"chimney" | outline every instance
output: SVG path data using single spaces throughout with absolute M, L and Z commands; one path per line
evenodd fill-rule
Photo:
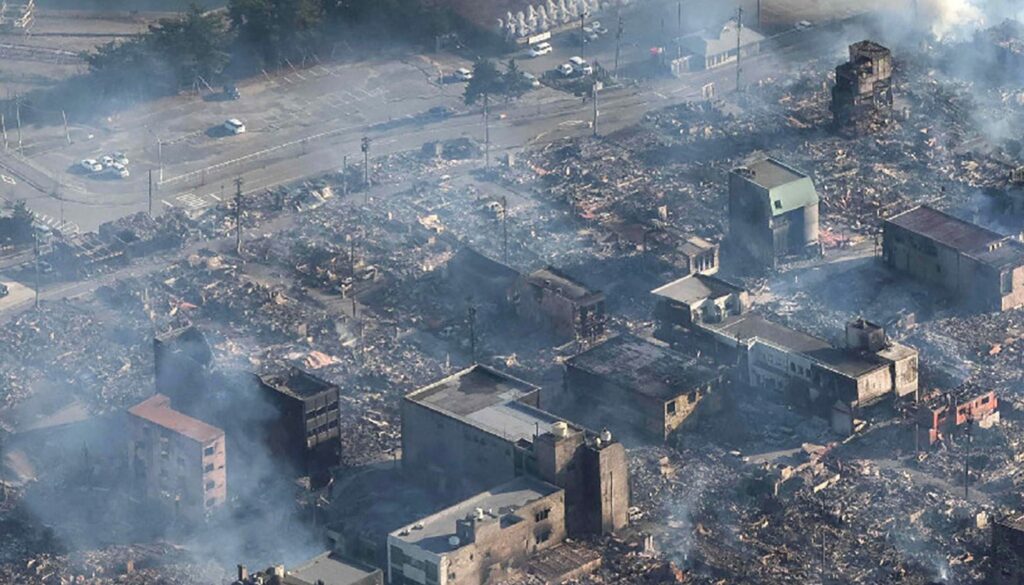
M 245 582 L 248 578 L 248 571 L 245 565 L 239 564 L 237 567 L 237 571 L 238 581 Z

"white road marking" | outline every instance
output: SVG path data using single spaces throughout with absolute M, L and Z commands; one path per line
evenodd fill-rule
M 165 205 L 171 208 L 174 208 L 175 206 L 175 205 L 167 201 L 162 199 L 161 202 Z
M 1 178 L 4 183 L 6 183 L 10 185 L 16 185 L 17 183 L 15 179 L 9 176 L 5 175 L 0 175 L 0 180 Z

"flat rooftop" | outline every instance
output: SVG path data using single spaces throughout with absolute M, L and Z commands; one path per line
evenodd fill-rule
M 602 299 L 604 293 L 589 290 L 586 286 L 552 267 L 546 267 L 533 272 L 527 278 L 527 283 L 555 292 L 561 296 L 579 302 L 587 302 Z
M 504 438 L 513 443 L 521 441 L 533 442 L 535 436 L 549 431 L 554 423 L 564 420 L 547 412 L 520 402 L 512 401 L 506 403 L 491 405 L 461 417 L 474 427 Z M 573 425 L 567 422 L 572 430 L 577 428 Z
M 345 560 L 329 551 L 317 556 L 298 567 L 288 572 L 284 580 L 285 585 L 315 585 L 321 581 L 326 585 L 349 585 L 357 582 L 377 572 L 378 569 L 360 567 Z
M 477 364 L 449 376 L 406 395 L 406 399 L 452 415 L 463 417 L 488 407 L 514 401 L 540 389 L 538 387 L 504 373 L 482 365 Z
M 169 398 L 161 394 L 156 394 L 129 409 L 130 414 L 200 443 L 208 443 L 224 435 L 223 430 L 188 416 L 171 408 Z
M 971 256 L 993 268 L 1000 270 L 1018 267 L 1024 265 L 1024 244 L 1015 240 L 1010 239 L 1005 241 L 997 248 L 969 254 Z
M 831 347 L 827 349 L 803 353 L 813 359 L 821 365 L 840 373 L 852 377 L 857 377 L 882 368 L 888 368 L 888 362 L 872 354 Z
M 460 548 L 462 544 L 452 545 L 448 539 L 456 535 L 456 521 L 472 515 L 478 507 L 486 512 L 484 522 L 497 522 L 508 516 L 514 516 L 515 511 L 530 503 L 562 491 L 558 487 L 527 476 L 523 476 L 484 492 L 421 520 L 411 526 L 392 532 L 391 536 L 435 554 L 443 554 Z
M 320 394 L 328 390 L 335 389 L 336 386 L 322 379 L 307 373 L 300 369 L 292 367 L 285 372 L 261 375 L 260 379 L 268 386 L 284 394 L 300 399 L 306 399 Z
M 990 245 L 1004 239 L 1002 235 L 972 223 L 965 221 L 943 212 L 927 206 L 919 206 L 887 219 L 884 223 L 894 225 L 916 234 L 926 237 L 946 246 L 961 252 L 986 252 Z
M 687 304 L 691 304 L 707 298 L 714 298 L 736 293 L 741 293 L 745 289 L 718 278 L 701 274 L 693 274 L 664 285 L 652 291 L 653 295 L 665 298 L 674 301 Z
M 832 348 L 831 344 L 819 338 L 767 320 L 759 315 L 750 313 L 730 317 L 719 323 L 711 324 L 704 323 L 704 327 L 742 342 L 756 338 L 775 345 L 794 351 L 802 353 L 808 353 Z
M 751 161 L 741 167 L 750 171 L 751 176 L 747 177 L 750 181 L 766 189 L 770 190 L 808 177 L 807 175 L 773 158 L 767 157 Z
M 662 400 L 672 399 L 719 377 L 719 372 L 696 359 L 674 352 L 663 345 L 630 335 L 622 335 L 605 342 L 568 360 L 567 366 L 604 378 L 629 391 Z

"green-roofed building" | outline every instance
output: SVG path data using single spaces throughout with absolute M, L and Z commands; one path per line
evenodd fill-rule
M 729 178 L 729 194 L 730 238 L 734 247 L 759 264 L 775 267 L 779 260 L 788 257 L 813 255 L 820 252 L 819 237 L 819 198 L 812 180 L 805 174 L 773 158 L 759 158 L 731 171 Z

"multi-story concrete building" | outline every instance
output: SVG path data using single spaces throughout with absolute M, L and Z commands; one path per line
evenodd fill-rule
M 174 508 L 176 514 L 189 521 L 198 522 L 225 503 L 227 492 L 225 440 L 223 431 L 172 409 L 166 396 L 157 394 L 129 409 L 132 443 L 130 462 L 136 487 L 140 493 L 155 501 L 163 501 Z
M 884 221 L 883 244 L 883 260 L 889 266 L 927 284 L 935 286 L 975 308 L 987 311 L 1005 311 L 1024 305 L 1024 243 L 926 206 L 918 206 Z
M 409 394 L 402 402 L 402 468 L 413 478 L 456 497 L 466 497 L 521 476 L 531 476 L 565 489 L 567 528 L 571 534 L 612 532 L 626 525 L 629 496 L 628 471 L 624 447 L 607 433 L 596 434 L 539 409 L 539 391 L 535 386 L 481 365 L 475 365 Z
M 720 253 L 719 246 L 697 236 L 688 236 L 679 247 L 681 254 L 686 261 L 686 270 L 688 274 L 694 274 L 713 275 L 719 271 L 719 257 Z
M 867 131 L 874 125 L 883 124 L 891 118 L 894 102 L 891 77 L 894 69 L 890 50 L 874 42 L 865 40 L 849 46 L 849 61 L 836 67 L 836 82 L 832 89 L 831 109 L 835 128 L 857 132 Z
M 284 565 L 278 565 L 250 573 L 245 565 L 238 565 L 237 578 L 233 585 L 384 585 L 384 574 L 381 570 L 339 556 L 331 551 L 327 551 L 287 571 Z
M 460 503 L 393 532 L 388 537 L 388 574 L 391 585 L 477 585 L 499 582 L 503 570 L 516 565 L 529 556 L 557 545 L 566 539 L 565 491 L 551 484 L 528 477 L 520 477 L 481 493 Z
M 605 297 L 602 292 L 589 290 L 586 286 L 554 268 L 548 267 L 536 271 L 525 277 L 520 279 L 512 294 L 512 301 L 517 313 L 553 331 L 558 335 L 567 339 L 593 339 L 604 333 L 605 321 Z
M 655 338 L 672 343 L 679 340 L 680 336 L 688 335 L 694 325 L 705 322 L 716 323 L 730 316 L 744 314 L 750 305 L 749 294 L 742 288 L 715 277 L 697 274 L 681 278 L 653 290 L 652 294 L 657 297 L 654 314 L 658 327 L 655 333 Z
M 726 379 L 721 370 L 704 360 L 688 357 L 673 351 L 661 344 L 629 335 L 622 335 L 607 341 L 566 361 L 565 383 L 575 405 L 587 414 L 581 415 L 619 433 L 638 432 L 660 441 L 666 440 L 678 429 L 695 423 L 701 416 L 718 410 L 722 398 L 716 393 L 724 390 Z
M 770 158 L 758 158 L 732 171 L 729 176 L 729 238 L 735 248 L 744 256 L 763 266 L 774 267 L 781 258 L 796 256 L 803 256 L 820 253 L 819 236 L 819 198 L 814 185 L 809 176 L 777 160 Z

